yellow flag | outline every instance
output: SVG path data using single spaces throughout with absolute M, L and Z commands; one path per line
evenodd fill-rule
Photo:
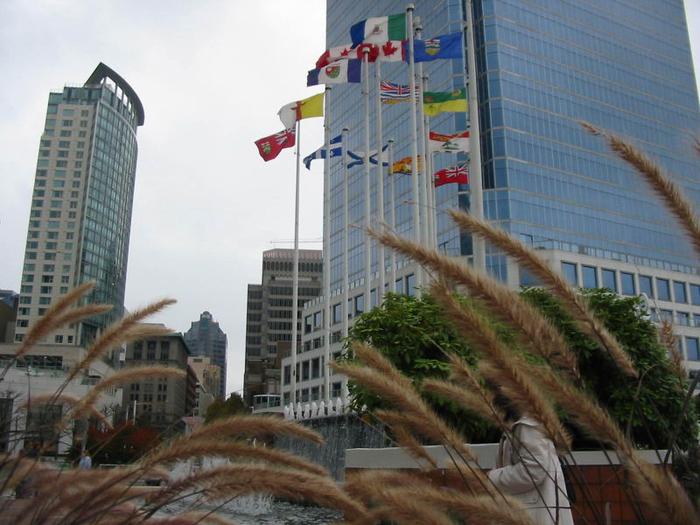
M 444 112 L 459 112 L 467 110 L 466 90 L 464 88 L 451 92 L 424 92 L 424 113 L 429 116 L 434 116 Z
M 320 93 L 309 98 L 287 104 L 280 109 L 278 113 L 279 117 L 286 129 L 293 128 L 296 121 L 306 118 L 323 116 L 323 109 L 324 93 Z

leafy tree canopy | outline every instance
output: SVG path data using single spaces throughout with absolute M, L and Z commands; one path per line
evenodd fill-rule
M 205 416 L 205 423 L 208 423 L 214 420 L 238 414 L 245 414 L 249 412 L 242 397 L 236 393 L 232 393 L 227 400 L 216 399 L 208 406 Z
M 527 288 L 520 294 L 539 309 L 562 333 L 578 358 L 584 385 L 611 413 L 623 429 L 629 428 L 634 441 L 641 447 L 664 448 L 668 443 L 677 423 L 681 421 L 678 443 L 683 449 L 694 441 L 698 429 L 694 405 L 681 417 L 687 389 L 687 381 L 676 374 L 666 350 L 658 341 L 656 328 L 641 311 L 639 298 L 622 297 L 603 289 L 581 291 L 586 295 L 593 310 L 629 353 L 640 374 L 639 380 L 627 377 L 620 372 L 611 359 L 598 349 L 594 343 L 577 329 L 571 317 L 549 292 L 538 288 Z M 388 294 L 382 306 L 362 315 L 351 328 L 347 343 L 362 341 L 371 344 L 380 351 L 403 373 L 419 385 L 427 377 L 446 378 L 448 369 L 444 351 L 456 352 L 473 365 L 477 359 L 466 341 L 457 333 L 433 299 L 428 294 L 420 298 Z M 427 397 L 434 409 L 473 442 L 493 441 L 499 433 L 475 415 L 466 413 L 451 403 Z M 382 407 L 382 400 L 352 382 L 349 387 L 354 397 L 355 409 L 366 407 L 370 411 Z M 511 331 L 494 321 L 493 325 L 507 344 L 514 345 L 516 339 Z M 577 446 L 595 446 L 574 432 Z

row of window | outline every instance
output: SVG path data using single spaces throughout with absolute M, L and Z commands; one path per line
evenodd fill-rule
M 289 261 L 284 261 L 268 260 L 263 262 L 263 270 L 287 272 L 293 272 L 293 262 Z M 300 261 L 298 268 L 300 272 L 309 272 L 320 273 L 322 270 L 322 262 L 308 262 Z
M 323 385 L 307 388 L 303 388 L 296 391 L 296 398 L 298 402 L 307 402 L 320 401 L 325 398 L 325 386 Z M 342 391 L 342 382 L 335 382 L 331 384 L 331 399 L 335 399 L 341 397 Z M 285 405 L 290 403 L 290 393 L 288 392 L 283 395 L 283 402 Z
M 685 304 L 689 303 L 700 306 L 700 285 L 696 284 L 622 271 L 562 261 L 561 266 L 563 275 L 572 285 L 587 288 L 606 288 L 617 293 L 630 296 L 641 294 L 646 294 L 649 298 Z

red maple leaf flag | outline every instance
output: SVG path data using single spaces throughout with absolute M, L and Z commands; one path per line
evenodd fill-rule
M 465 184 L 469 183 L 468 176 L 468 169 L 466 165 L 451 167 L 437 171 L 434 175 L 434 184 L 436 188 L 443 185 L 452 183 Z
M 403 61 L 403 46 L 401 41 L 388 41 L 382 45 L 378 59 L 380 61 Z
M 281 150 L 295 145 L 295 133 L 294 129 L 286 129 L 286 130 L 258 140 L 255 143 L 262 158 L 266 162 L 277 157 Z

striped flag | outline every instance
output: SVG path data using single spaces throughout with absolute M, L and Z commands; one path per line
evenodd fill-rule
M 469 183 L 468 176 L 468 168 L 465 164 L 460 166 L 450 167 L 437 171 L 434 175 L 434 186 L 438 187 L 443 185 L 452 183 L 465 184 Z
M 401 85 L 386 81 L 382 81 L 380 85 L 380 98 L 382 103 L 387 104 L 394 104 L 407 101 L 409 100 L 410 87 L 407 85 Z M 416 86 L 416 96 L 418 92 L 418 86 Z

